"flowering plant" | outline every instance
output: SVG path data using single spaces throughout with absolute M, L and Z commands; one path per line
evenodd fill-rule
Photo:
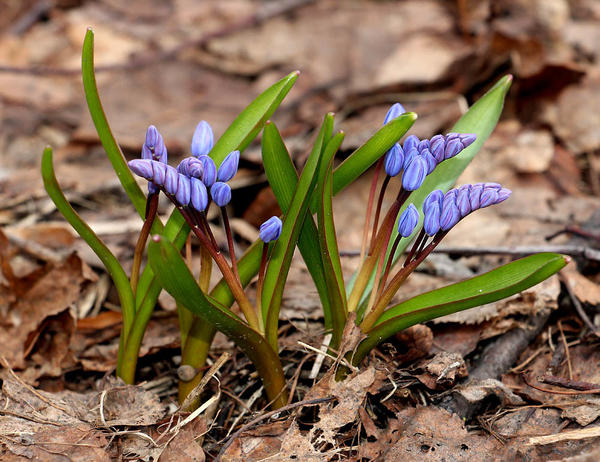
M 282 407 L 288 400 L 278 348 L 278 322 L 283 293 L 294 251 L 298 246 L 321 298 L 326 329 L 331 333 L 330 348 L 334 351 L 341 349 L 345 326 L 355 323 L 364 335 L 351 351 L 341 351 L 355 367 L 373 347 L 400 330 L 417 323 L 507 297 L 540 282 L 564 266 L 565 257 L 555 254 L 535 254 L 462 282 L 438 289 L 389 306 L 401 285 L 459 220 L 478 209 L 506 201 L 511 192 L 496 183 L 481 183 L 449 189 L 496 125 L 511 78 L 504 78 L 467 111 L 450 134 L 421 140 L 412 135 L 398 143 L 417 118 L 397 103 L 390 108 L 382 128 L 334 170 L 334 157 L 344 138 L 343 132 L 333 133 L 334 114 L 326 115 L 303 170 L 298 174 L 275 124 L 268 121 L 299 75 L 292 73 L 265 91 L 242 112 L 216 143 L 209 123 L 200 121 L 192 137 L 191 154 L 175 168 L 168 165 L 165 143 L 155 126 L 148 127 L 140 158 L 126 163 L 109 127 L 98 96 L 93 69 L 93 33 L 88 30 L 83 50 L 83 77 L 88 106 L 106 152 L 128 196 L 144 220 L 134 254 L 132 271 L 129 278 L 114 256 L 65 200 L 54 175 L 51 148 L 44 150 L 42 172 L 47 191 L 61 213 L 100 257 L 113 279 L 120 298 L 123 316 L 117 371 L 126 383 L 133 383 L 140 344 L 160 291 L 165 288 L 178 302 L 182 347 L 182 363 L 198 369 L 203 365 L 216 329 L 228 335 L 251 359 L 263 381 L 267 397 L 274 407 Z M 231 199 L 230 181 L 237 172 L 240 154 L 262 129 L 262 156 L 267 177 L 283 213 L 266 221 L 260 228 L 259 238 L 240 257 L 236 257 L 226 206 Z M 375 175 L 368 200 L 360 267 L 348 285 L 343 278 L 333 218 L 333 197 L 376 162 Z M 201 269 L 196 280 L 180 252 L 191 232 L 200 240 Z M 216 243 L 205 211 L 212 205 L 220 209 L 227 238 L 228 259 Z M 164 194 L 177 206 L 165 226 L 157 217 L 159 193 Z M 381 219 L 384 193 L 399 176 L 396 198 Z M 180 400 L 184 400 L 202 376 L 198 372 L 193 379 L 180 384 Z M 244 289 L 258 275 L 256 303 L 252 303 Z M 148 180 L 148 196 L 143 194 L 131 172 Z M 223 277 L 213 288 L 209 287 L 214 262 Z M 151 234 L 148 250 L 148 265 L 141 269 L 142 255 Z M 375 198 L 381 170 L 385 171 L 377 202 Z M 410 241 L 415 241 L 402 263 L 398 263 Z M 241 315 L 230 308 L 236 302 Z

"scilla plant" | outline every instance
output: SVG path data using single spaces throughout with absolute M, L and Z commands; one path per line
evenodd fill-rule
M 45 186 L 55 205 L 104 262 L 119 294 L 124 319 L 116 373 L 130 384 L 134 381 L 136 363 L 143 335 L 162 287 L 178 301 L 182 342 L 182 363 L 198 370 L 204 365 L 215 331 L 223 331 L 251 359 L 261 377 L 269 400 L 275 408 L 288 403 L 278 344 L 279 315 L 285 284 L 296 246 L 300 251 L 318 290 L 332 350 L 339 350 L 347 323 L 356 323 L 365 337 L 346 357 L 357 366 L 371 349 L 394 333 L 417 323 L 507 297 L 540 282 L 564 266 L 565 257 L 555 254 L 535 254 L 474 278 L 429 292 L 389 306 L 404 281 L 459 220 L 478 209 L 506 200 L 511 192 L 494 183 L 480 183 L 449 190 L 496 125 L 511 79 L 506 76 L 467 111 L 450 134 L 422 141 L 411 135 L 400 146 L 399 141 L 417 118 L 398 104 L 392 106 L 381 129 L 334 170 L 334 157 L 343 142 L 343 132 L 334 133 L 334 115 L 326 115 L 302 171 L 298 173 L 275 125 L 268 120 L 298 77 L 294 72 L 265 91 L 244 110 L 216 142 L 209 124 L 201 121 L 192 137 L 191 154 L 176 167 L 169 166 L 164 140 L 155 126 L 148 127 L 140 158 L 127 164 L 112 134 L 99 100 L 93 69 L 93 33 L 88 30 L 83 50 L 83 79 L 88 106 L 104 148 L 124 188 L 143 221 L 129 278 L 112 253 L 68 204 L 55 178 L 50 148 L 43 151 L 42 170 Z M 267 177 L 283 213 L 264 222 L 257 240 L 239 258 L 235 253 L 225 205 L 232 199 L 228 181 L 236 174 L 240 154 L 262 129 L 262 156 Z M 375 164 L 376 173 L 368 200 L 361 263 L 355 276 L 347 285 L 342 274 L 333 216 L 333 197 Z M 180 252 L 191 231 L 199 239 L 201 267 L 197 278 Z M 210 207 L 219 207 L 227 238 L 227 249 L 219 249 L 205 211 Z M 162 192 L 176 207 L 164 226 L 157 217 L 158 197 Z M 392 186 L 397 189 L 393 203 L 381 219 L 384 192 Z M 180 384 L 180 400 L 184 399 L 201 377 L 199 372 L 193 379 Z M 149 180 L 147 197 L 138 186 L 131 172 Z M 208 287 L 214 264 L 223 277 L 214 287 Z M 248 284 L 258 276 L 254 304 L 245 290 Z M 148 263 L 142 270 L 142 256 L 148 240 Z M 386 173 L 376 202 L 375 198 L 382 169 Z M 410 242 L 415 241 L 405 259 L 401 257 Z M 186 255 L 190 256 L 191 246 L 186 246 Z

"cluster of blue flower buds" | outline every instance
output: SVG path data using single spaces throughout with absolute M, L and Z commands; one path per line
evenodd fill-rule
M 465 134 L 451 133 L 446 135 L 437 135 L 430 139 L 421 140 L 414 135 L 408 136 L 402 145 L 397 142 L 386 154 L 384 160 L 384 167 L 387 174 L 392 178 L 402 173 L 402 187 L 408 191 L 414 191 L 422 185 L 427 175 L 431 173 L 438 164 L 455 156 L 475 141 L 477 135 L 471 134 Z M 406 111 L 401 104 L 397 103 L 391 107 L 386 116 L 384 124 L 398 117 Z
M 511 191 L 496 183 L 477 183 L 464 185 L 449 191 L 445 194 L 439 190 L 432 191 L 425 200 L 423 205 L 424 221 L 424 230 L 429 236 L 433 236 L 440 231 L 448 231 L 463 218 L 475 210 L 503 202 L 511 195 Z
M 158 193 L 161 187 L 183 207 L 189 206 L 199 212 L 204 212 L 209 204 L 209 192 L 213 202 L 220 207 L 226 206 L 231 200 L 231 187 L 226 183 L 234 177 L 238 170 L 240 155 L 239 150 L 234 150 L 225 157 L 218 169 L 209 154 L 214 144 L 214 137 L 212 129 L 209 123 L 202 120 L 197 126 L 193 135 L 191 145 L 192 156 L 184 158 L 176 168 L 167 165 L 167 151 L 162 137 L 154 125 L 148 127 L 144 144 L 142 148 L 142 158 L 127 162 L 133 172 L 149 181 L 149 194 Z M 263 239 L 264 243 L 277 239 L 281 230 L 281 219 L 273 217 L 262 225 L 268 225 L 264 234 L 268 240 Z

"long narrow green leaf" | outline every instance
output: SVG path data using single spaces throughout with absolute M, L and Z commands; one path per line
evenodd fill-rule
M 328 290 L 329 299 L 332 311 L 333 321 L 333 329 L 331 346 L 336 349 L 340 345 L 342 333 L 346 322 L 347 304 L 344 282 L 334 224 L 332 203 L 333 163 L 334 152 L 327 150 L 322 159 L 317 182 L 317 189 L 315 193 L 318 200 L 317 216 L 319 245 L 325 274 L 325 280 Z
M 277 398 L 286 385 L 279 357 L 259 333 L 252 329 L 242 320 L 212 297 L 205 295 L 199 287 L 177 248 L 166 239 L 154 238 L 148 247 L 148 258 L 162 286 L 179 302 L 199 317 L 212 324 L 235 342 L 252 361 L 263 379 L 265 388 L 270 399 L 278 399 L 280 405 L 285 403 L 285 399 Z M 163 270 L 169 268 L 168 272 Z
M 335 169 L 333 177 L 333 194 L 335 195 L 344 188 L 355 180 L 394 145 L 410 128 L 418 116 L 412 112 L 408 112 L 389 122 L 381 128 L 366 142 L 348 157 Z
M 277 351 L 277 332 L 279 313 L 283 292 L 295 246 L 304 222 L 312 191 L 317 179 L 316 173 L 319 167 L 321 152 L 314 152 L 309 158 L 303 170 L 297 185 L 296 191 L 284 220 L 281 234 L 274 247 L 266 271 L 263 289 L 262 300 L 263 315 L 265 320 L 265 333 L 272 348 Z M 337 151 L 343 139 L 343 134 L 339 133 L 330 140 L 323 155 L 330 150 Z
M 523 258 L 507 264 L 479 276 L 416 296 L 386 310 L 378 320 L 373 328 L 367 332 L 367 338 L 359 345 L 353 361 L 358 364 L 373 347 L 399 331 L 415 324 L 505 298 L 527 289 L 543 281 L 563 268 L 569 261 L 568 257 L 552 253 L 541 253 Z
M 243 111 L 238 116 L 220 138 L 212 149 L 210 155 L 218 166 L 230 151 L 236 150 L 243 151 L 254 139 L 262 129 L 264 125 L 272 115 L 293 86 L 299 75 L 299 71 L 295 71 L 285 77 L 265 91 L 260 95 Z
M 265 171 L 270 185 L 284 215 L 288 212 L 298 181 L 298 175 L 291 158 L 275 124 L 269 122 L 265 127 L 262 139 L 262 155 Z M 303 258 L 317 289 L 322 304 L 326 329 L 332 329 L 332 317 L 324 271 L 318 246 L 314 245 L 318 238 L 317 228 L 311 215 L 307 213 L 297 244 Z M 333 125 L 333 114 L 328 114 L 325 118 L 313 146 L 312 152 L 322 151 L 325 143 L 331 136 Z
M 133 295 L 127 275 L 116 258 L 90 227 L 86 224 L 72 207 L 64 195 L 56 178 L 53 165 L 53 153 L 51 147 L 44 148 L 42 159 L 41 169 L 44 186 L 49 196 L 59 211 L 102 261 L 113 281 L 117 290 L 121 304 L 124 328 L 124 338 L 126 339 L 135 314 L 135 304 Z

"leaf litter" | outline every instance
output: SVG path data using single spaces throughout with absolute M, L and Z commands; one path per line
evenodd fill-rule
M 289 69 L 302 69 L 301 83 L 274 118 L 288 128 L 294 160 L 304 159 L 304 146 L 325 112 L 335 110 L 341 127 L 351 134 L 343 148 L 347 152 L 362 143 L 379 124 L 386 107 L 398 100 L 421 115 L 414 133 L 422 137 L 445 131 L 490 82 L 508 70 L 516 76 L 502 122 L 458 183 L 475 182 L 489 176 L 512 187 L 514 202 L 460 223 L 445 245 L 471 247 L 549 245 L 545 237 L 564 230 L 589 230 L 577 239 L 564 232 L 550 242 L 596 248 L 598 223 L 585 223 L 600 206 L 597 92 L 599 47 L 596 40 L 600 11 L 594 1 L 465 1 L 452 6 L 436 1 L 322 1 L 300 8 L 288 16 L 271 18 L 260 27 L 231 32 L 203 47 L 189 47 L 172 54 L 173 47 L 262 10 L 264 1 L 238 0 L 229 2 L 160 2 L 140 16 L 139 2 L 57 2 L 36 13 L 33 2 L 7 2 L 6 15 L 1 15 L 0 58 L 2 65 L 28 69 L 32 72 L 0 72 L 0 221 L 5 228 L 1 238 L 0 351 L 19 379 L 3 366 L 0 427 L 3 460 L 112 460 L 122 457 L 168 460 L 212 460 L 225 442 L 226 431 L 243 407 L 230 394 L 257 410 L 263 405 L 255 378 L 244 359 L 235 355 L 220 374 L 222 412 L 209 418 L 200 416 L 174 434 L 164 432 L 182 418 L 172 404 L 178 359 L 177 320 L 166 310 L 157 310 L 144 341 L 141 375 L 152 387 L 125 387 L 112 380 L 97 381 L 113 369 L 120 321 L 115 294 L 98 279 L 99 265 L 58 219 L 40 184 L 37 155 L 48 142 L 57 147 L 58 173 L 75 207 L 104 230 L 102 235 L 121 260 L 130 258 L 131 230 L 140 223 L 128 208 L 101 150 L 85 107 L 77 73 L 82 32 L 91 23 L 98 33 L 97 65 L 114 67 L 98 74 L 103 102 L 126 156 L 137 155 L 144 130 L 150 120 L 164 130 L 173 157 L 186 155 L 189 134 L 198 118 L 210 119 L 219 133 L 249 98 Z M 599 409 L 598 396 L 568 387 L 580 382 L 598 386 L 598 337 L 589 334 L 557 278 L 506 301 L 407 330 L 375 352 L 366 368 L 337 384 L 327 373 L 332 361 L 324 357 L 316 385 L 309 376 L 316 353 L 298 346 L 298 339 L 319 349 L 323 326 L 316 312 L 318 300 L 302 265 L 296 266 L 286 295 L 284 351 L 298 402 L 313 397 L 334 397 L 334 401 L 291 411 L 235 437 L 227 455 L 285 460 L 296 453 L 300 460 L 406 460 L 476 460 L 492 453 L 499 459 L 554 460 L 596 459 Z M 502 377 L 469 381 L 482 349 L 516 329 L 528 329 L 527 319 L 546 309 L 551 311 L 542 330 Z M 483 256 L 432 258 L 398 295 L 400 299 L 490 268 L 511 258 L 491 253 Z M 360 247 L 361 201 L 367 193 L 370 178 L 363 179 L 336 198 L 336 226 L 344 231 L 340 248 L 351 253 Z M 599 305 L 598 264 L 581 258 L 561 274 L 592 321 Z M 248 154 L 249 203 L 235 205 L 254 225 L 275 212 L 260 190 L 259 150 L 251 145 Z M 445 397 L 458 395 L 480 410 L 466 423 L 434 405 Z M 124 74 L 128 61 L 140 58 L 148 63 Z M 347 257 L 342 262 L 349 276 L 357 261 Z M 219 388 L 211 382 L 203 397 L 217 396 Z M 216 343 L 217 353 L 231 346 L 222 338 Z M 545 382 L 556 377 L 567 381 L 561 387 Z M 255 414 L 246 412 L 236 429 Z M 279 43 L 274 50 L 259 43 Z

